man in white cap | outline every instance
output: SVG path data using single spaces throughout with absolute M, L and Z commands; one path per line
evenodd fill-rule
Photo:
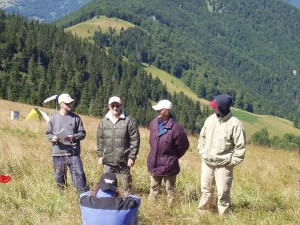
M 100 122 L 97 133 L 97 152 L 99 165 L 104 165 L 104 173 L 116 173 L 118 176 L 123 188 L 125 195 L 129 195 L 132 191 L 132 177 L 129 169 L 134 166 L 139 151 L 140 141 L 140 136 L 138 126 L 134 118 L 124 112 L 121 99 L 117 96 L 114 96 L 109 99 L 108 105 L 109 111 Z
M 158 102 L 158 104 L 152 107 L 157 113 L 157 117 L 153 119 L 150 125 L 150 150 L 147 161 L 148 170 L 151 174 L 150 191 L 148 198 L 151 202 L 155 200 L 160 191 L 162 181 L 164 180 L 166 186 L 167 196 L 167 202 L 168 206 L 171 206 L 176 194 L 176 178 L 180 171 L 179 160 L 185 153 L 189 147 L 189 141 L 186 133 L 184 129 L 180 124 L 176 122 L 174 117 L 171 113 L 173 108 L 172 103 L 168 100 L 162 100 Z
M 52 154 L 54 170 L 54 174 L 56 181 L 57 185 L 62 189 L 67 185 L 67 167 L 69 167 L 70 172 L 74 187 L 80 192 L 84 192 L 87 191 L 86 177 L 83 168 L 82 162 L 80 156 L 80 141 L 85 138 L 86 134 L 83 124 L 79 116 L 75 113 L 71 112 L 73 99 L 67 94 L 61 94 L 58 99 L 58 103 L 60 106 L 59 112 L 50 117 L 46 131 L 47 138 L 52 144 Z

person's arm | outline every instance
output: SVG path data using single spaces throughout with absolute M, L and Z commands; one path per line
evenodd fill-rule
M 176 131 L 175 132 L 176 135 L 172 138 L 174 138 L 174 142 L 177 155 L 178 158 L 180 158 L 185 154 L 189 147 L 189 141 L 187 135 L 185 131 L 181 125 L 177 124 L 174 128 L 178 130 Z
M 135 199 L 133 200 L 137 203 L 136 204 L 135 203 L 133 207 L 140 207 L 141 203 L 141 200 L 139 196 L 135 195 L 129 195 L 129 198 Z
M 130 140 L 130 150 L 129 157 L 127 158 L 132 159 L 129 161 L 135 161 L 136 158 L 139 151 L 140 141 L 140 135 L 139 131 L 138 126 L 134 118 L 131 117 L 129 122 L 128 125 L 128 129 Z
M 53 133 L 53 129 L 52 120 L 50 119 L 47 125 L 46 131 L 46 135 L 49 142 L 57 142 L 58 140 L 58 139 Z
M 98 162 L 100 166 L 102 164 L 103 152 L 103 148 L 104 134 L 102 120 L 99 124 L 97 132 L 97 149 L 96 151 L 99 158 Z
M 86 135 L 86 132 L 83 125 L 81 118 L 79 116 L 77 117 L 76 117 L 75 121 L 77 129 L 77 130 L 74 134 L 69 136 L 72 142 L 73 141 L 79 141 L 85 139 Z
M 246 148 L 246 142 L 245 131 L 241 123 L 239 123 L 233 127 L 233 136 L 234 146 L 235 144 L 234 152 L 231 159 L 230 165 L 237 165 L 243 161 L 245 156 Z
M 201 156 L 204 154 L 205 150 L 206 133 L 206 123 L 204 123 L 204 125 L 201 130 L 199 136 L 197 148 L 198 152 Z

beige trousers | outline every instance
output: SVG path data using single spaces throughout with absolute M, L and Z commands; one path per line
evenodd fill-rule
M 228 165 L 216 167 L 217 166 L 211 166 L 207 164 L 202 160 L 201 173 L 201 190 L 202 194 L 198 208 L 201 210 L 208 210 L 212 208 L 214 204 L 214 190 L 216 185 L 218 197 L 218 205 L 217 203 L 219 215 L 223 215 L 229 208 L 230 204 L 230 189 L 232 184 L 233 178 L 233 166 L 228 166 Z
M 165 177 L 157 176 L 151 176 L 150 185 L 150 192 L 148 198 L 150 200 L 155 200 L 160 192 L 161 190 L 161 185 L 163 180 L 164 180 L 166 187 L 165 186 L 167 193 L 167 199 L 168 205 L 171 205 L 173 200 L 175 199 L 176 193 L 176 175 L 172 176 L 163 176 Z

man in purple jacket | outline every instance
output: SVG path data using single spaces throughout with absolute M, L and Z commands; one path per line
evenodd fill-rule
M 150 146 L 150 150 L 147 161 L 147 166 L 151 175 L 150 188 L 150 192 L 148 198 L 149 200 L 154 201 L 159 193 L 161 187 L 162 179 L 165 182 L 167 194 L 167 203 L 170 207 L 176 195 L 176 177 L 180 171 L 179 160 L 185 153 L 189 147 L 189 141 L 186 133 L 184 129 L 180 124 L 176 122 L 174 116 L 171 114 L 172 110 L 172 103 L 168 100 L 161 100 L 158 104 L 151 107 L 157 112 L 157 116 L 150 124 L 150 138 L 149 142 Z

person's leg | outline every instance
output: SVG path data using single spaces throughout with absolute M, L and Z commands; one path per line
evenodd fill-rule
M 115 168 L 108 165 L 104 165 L 103 169 L 103 173 L 116 173 L 116 170 L 114 169 Z
M 84 192 L 87 191 L 88 187 L 87 189 L 86 177 L 83 168 L 82 162 L 80 158 L 80 156 L 68 156 L 68 164 L 74 187 L 80 192 Z
M 119 171 L 117 175 L 118 175 L 119 179 L 121 182 L 122 188 L 124 192 L 124 196 L 130 196 L 128 195 L 132 194 L 132 177 L 130 172 L 130 168 L 128 167 L 124 167 L 126 168 L 121 168 L 123 169 Z
M 221 216 L 228 211 L 230 204 L 230 189 L 232 184 L 233 178 L 233 166 L 223 166 L 225 167 L 220 167 L 216 169 L 215 173 L 217 190 L 218 192 L 218 211 Z
M 154 201 L 157 197 L 160 191 L 162 179 L 162 177 L 152 176 L 150 178 L 150 192 L 148 196 L 148 199 L 152 201 Z
M 176 175 L 174 176 L 170 176 L 164 177 L 165 185 L 166 183 L 167 198 L 167 202 L 168 206 L 171 206 L 174 199 L 175 199 L 176 195 Z
M 53 172 L 56 182 L 57 186 L 62 190 L 67 184 L 67 166 L 65 163 L 65 157 L 53 156 L 53 162 L 54 174 Z
M 103 172 L 106 173 L 115 173 L 117 176 L 119 181 L 120 181 L 124 195 L 125 196 L 130 196 L 128 195 L 132 194 L 132 178 L 129 167 L 119 168 L 113 167 L 109 165 L 104 165 Z
M 200 201 L 198 207 L 199 210 L 208 210 L 212 208 L 213 207 L 214 195 L 214 187 L 215 183 L 214 172 L 214 167 L 207 165 L 202 159 L 201 174 L 201 191 L 202 193 Z

